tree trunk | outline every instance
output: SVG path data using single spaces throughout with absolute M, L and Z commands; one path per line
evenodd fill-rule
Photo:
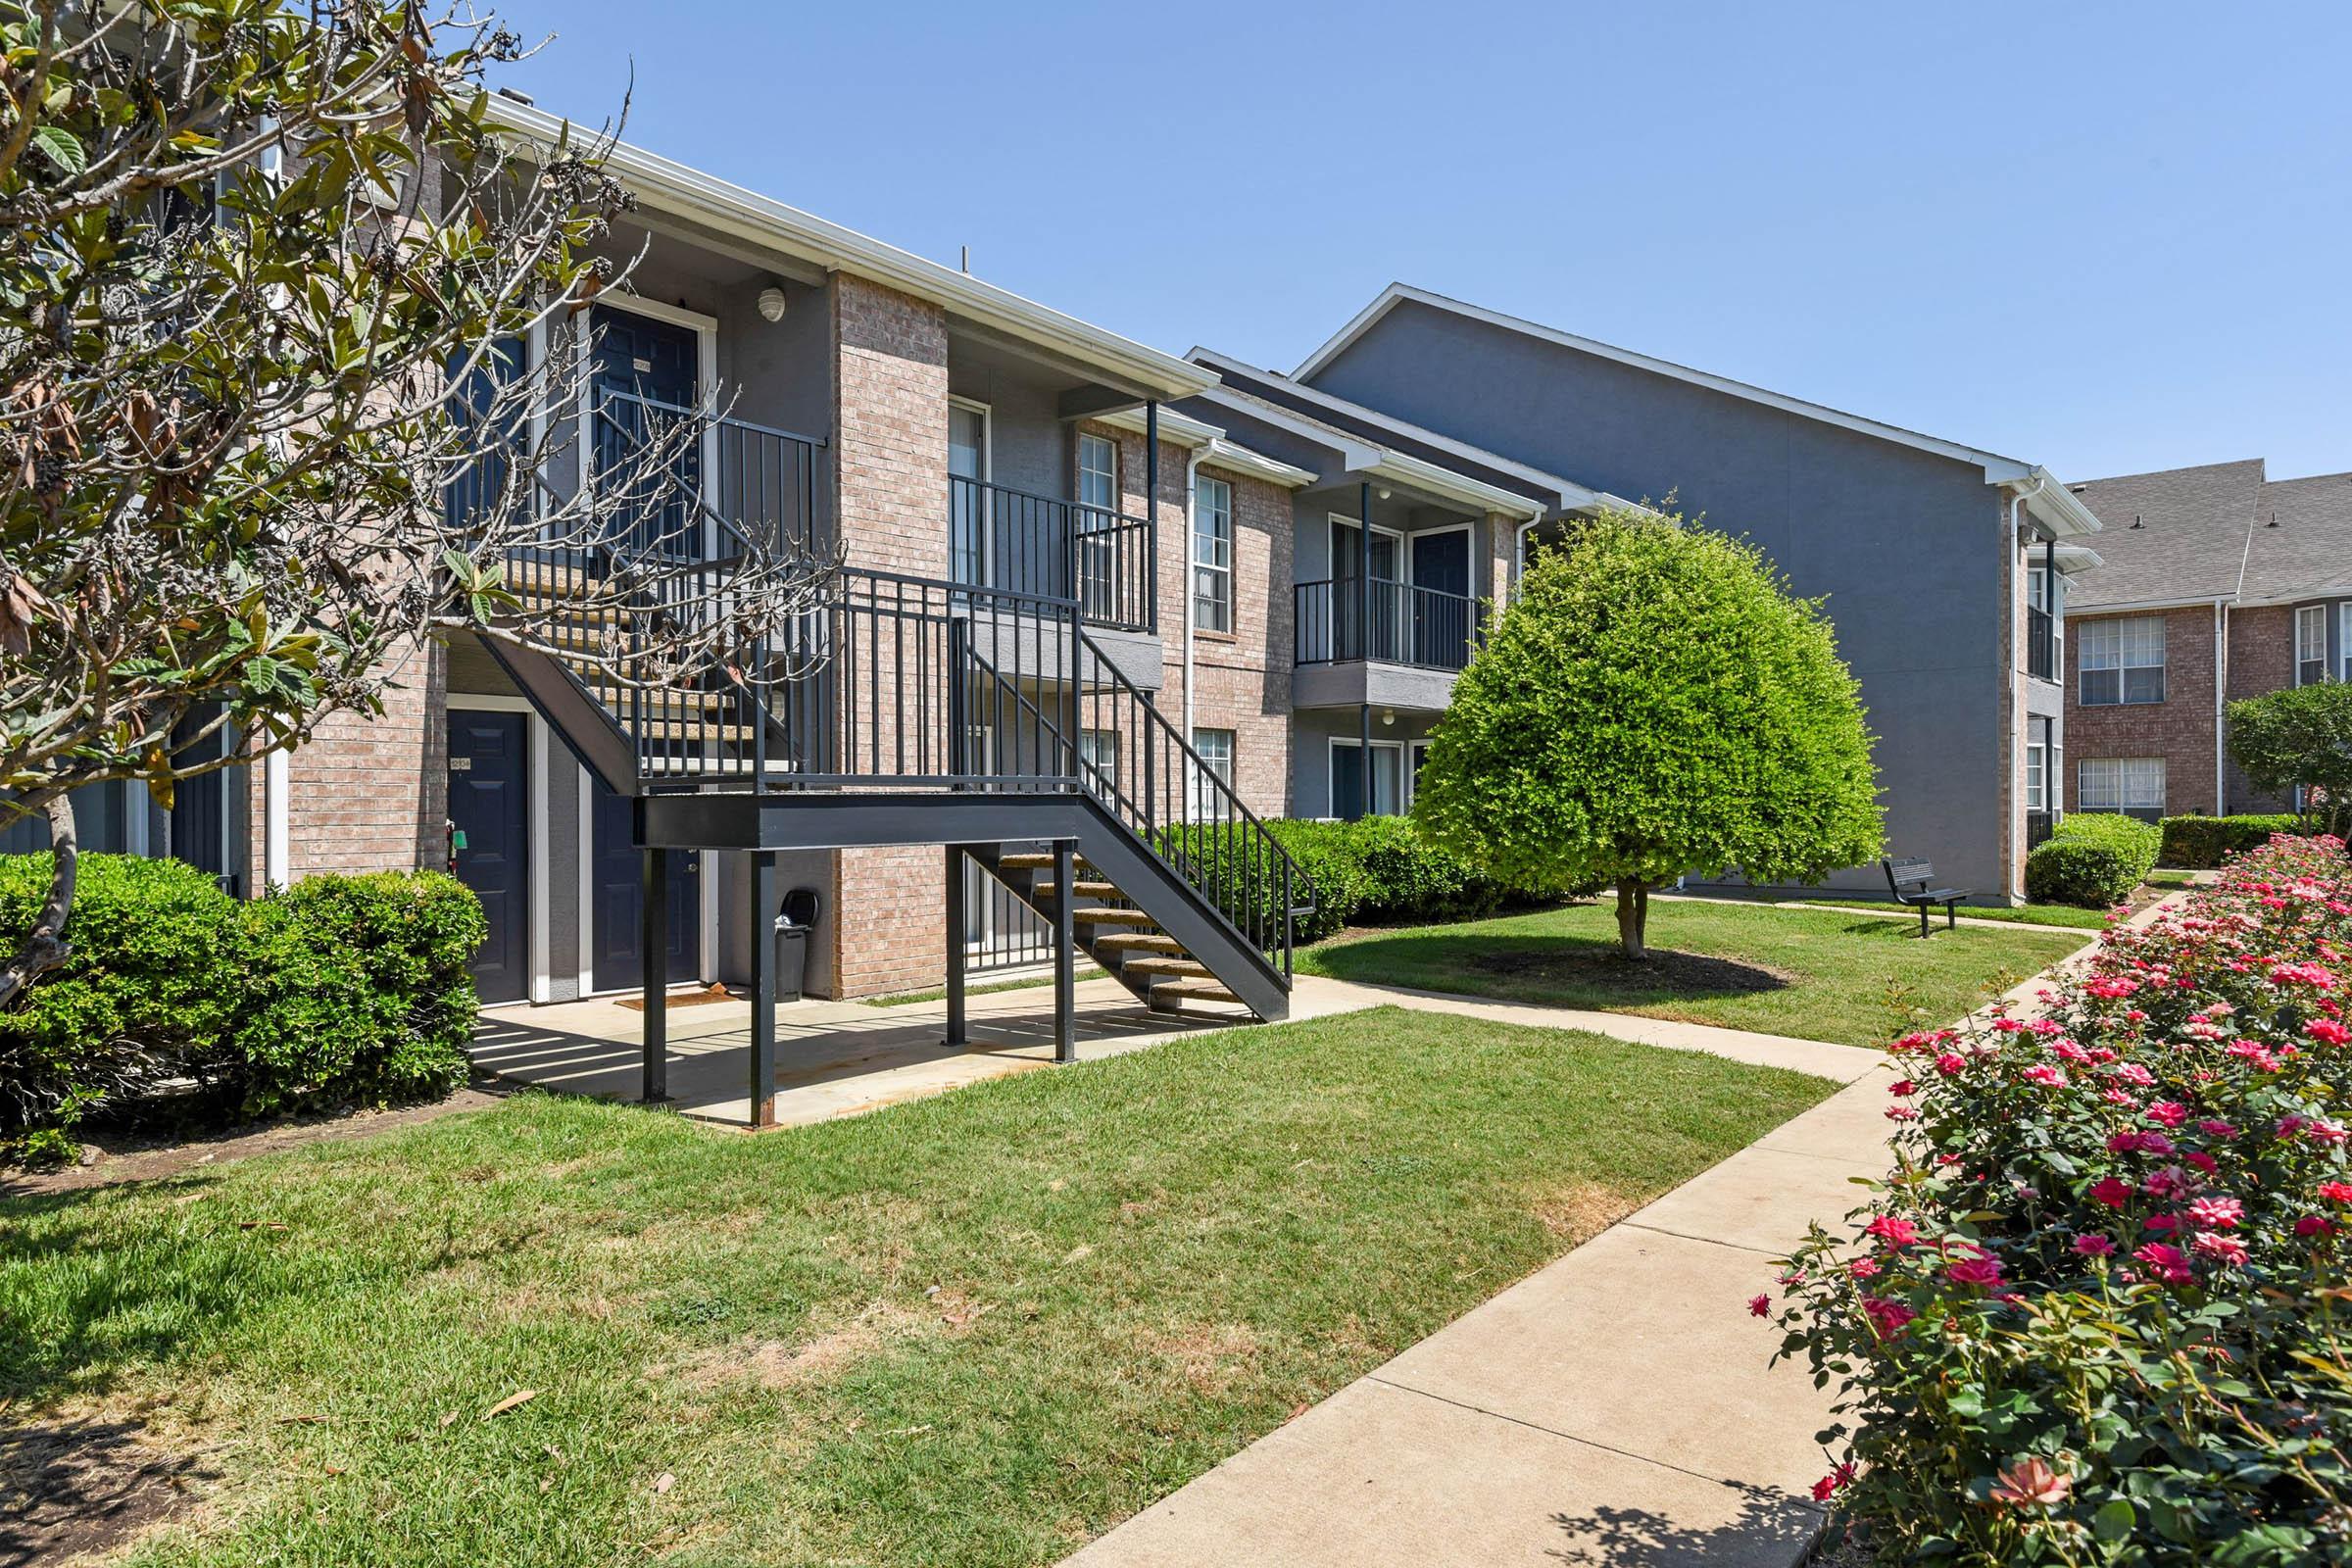
M 1648 956 L 1645 944 L 1646 919 L 1649 887 L 1644 881 L 1626 879 L 1617 883 L 1617 919 L 1623 956 L 1633 960 L 1645 960 Z
M 72 951 L 64 936 L 74 898 L 78 855 L 77 837 L 71 800 L 62 793 L 47 803 L 54 869 L 48 896 L 15 957 L 0 972 L 0 1008 L 7 1005 L 45 972 L 65 962 Z

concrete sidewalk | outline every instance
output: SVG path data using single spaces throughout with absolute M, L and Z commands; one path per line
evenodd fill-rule
M 1789 1568 L 1809 1552 L 1823 1523 L 1807 1490 L 1827 1466 L 1811 1435 L 1828 1422 L 1830 1399 L 1797 1365 L 1767 1366 L 1774 1335 L 1744 1311 L 1746 1298 L 1773 1289 L 1771 1260 L 1800 1241 L 1811 1219 L 1839 1217 L 1863 1197 L 1850 1178 L 1883 1174 L 1888 1160 L 1885 1059 L 1877 1052 L 1687 1024 L 1348 986 L 1316 1000 L 1324 1007 L 1381 1003 L 1542 1026 L 1570 1027 L 1816 1073 L 1849 1087 L 1430 1337 L 1077 1553 L 1068 1568 L 1205 1568 L 1238 1563 L 1333 1567 L 1574 1563 Z

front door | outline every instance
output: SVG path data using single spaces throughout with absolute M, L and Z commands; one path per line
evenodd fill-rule
M 1416 662 L 1439 668 L 1460 668 L 1466 663 L 1472 633 L 1470 532 L 1462 528 L 1414 535 L 1410 541 L 1413 657 Z
M 645 981 L 641 949 L 642 886 L 642 851 L 634 844 L 631 801 L 595 779 L 591 822 L 592 985 L 600 991 L 640 989 Z M 670 852 L 667 869 L 665 980 L 672 984 L 696 981 L 701 975 L 702 867 L 700 852 Z
M 488 1004 L 525 1000 L 529 990 L 530 854 L 526 760 L 528 715 L 518 712 L 451 710 L 448 713 L 449 751 L 449 817 L 453 825 L 455 870 L 480 901 L 489 928 L 471 965 L 480 1001 Z
M 706 552 L 699 497 L 702 456 L 699 442 L 671 433 L 694 421 L 700 398 L 700 338 L 695 330 L 620 308 L 600 306 L 593 311 L 597 344 L 593 373 L 595 458 L 598 471 L 612 488 L 616 508 L 615 536 L 637 550 L 693 557 Z M 655 441 L 678 447 L 664 473 L 649 473 L 632 462 L 633 455 Z

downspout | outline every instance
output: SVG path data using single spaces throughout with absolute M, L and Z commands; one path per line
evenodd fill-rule
M 1180 580 L 1183 603 L 1182 668 L 1182 696 L 1181 707 L 1185 741 L 1190 745 L 1195 727 L 1195 704 L 1194 699 L 1196 610 L 1191 557 L 1192 537 L 1199 507 L 1199 468 L 1206 454 L 1205 447 L 1193 449 L 1187 462 L 1185 541 L 1180 557 L 1182 565 Z
M 2228 682 L 2227 632 L 2229 613 L 2227 601 L 2217 596 L 2213 604 L 2215 654 L 2214 738 L 2216 750 L 2214 784 L 2215 816 L 2229 815 L 2226 792 L 2225 713 Z
M 2047 480 L 2036 475 L 2030 490 L 2012 490 L 2002 540 L 2004 574 L 2011 578 L 2002 599 L 2005 641 L 2001 685 L 2004 730 L 2013 737 L 2011 754 L 2006 762 L 2006 794 L 2023 806 L 2019 783 L 2022 770 L 2021 729 L 2017 724 L 2019 698 L 2017 581 L 2015 582 L 2025 503 L 2044 490 Z M 2005 896 L 2014 899 L 2023 895 L 2024 856 L 2018 853 L 2021 809 L 2005 809 L 2002 817 L 2003 858 L 2009 883 Z M 2050 788 L 2045 758 L 2045 792 Z
M 268 890 L 282 890 L 290 885 L 290 755 L 281 747 L 266 753 L 264 762 L 264 884 Z

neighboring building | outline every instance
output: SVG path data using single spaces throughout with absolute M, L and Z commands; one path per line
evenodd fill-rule
M 2094 511 L 2038 466 L 1627 351 L 1399 284 L 1393 285 L 1288 377 L 1205 351 L 1193 357 L 1223 379 L 1202 401 L 1230 409 L 1253 401 L 1299 420 L 1477 475 L 1522 503 L 1492 507 L 1471 532 L 1480 564 L 1466 583 L 1449 546 L 1433 549 L 1425 575 L 1418 538 L 1458 524 L 1441 511 L 1372 520 L 1399 531 L 1370 564 L 1373 601 L 1433 605 L 1462 591 L 1503 597 L 1525 550 L 1607 496 L 1662 503 L 1759 544 L 1803 595 L 1826 596 L 1841 653 L 1860 680 L 1877 745 L 1890 852 L 1933 858 L 1941 876 L 1994 901 L 2021 897 L 2032 769 L 2057 746 L 2065 712 L 2034 567 L 2079 571 L 2098 558 L 2080 542 L 2099 529 Z M 1402 675 L 1409 612 L 1389 632 L 1375 613 L 1369 648 L 1337 647 L 1340 665 L 1359 672 L 1309 679 L 1301 641 L 1299 692 L 1315 694 L 1339 722 L 1300 715 L 1298 809 L 1321 809 L 1311 735 L 1344 735 L 1350 702 L 1359 733 L 1393 710 L 1416 731 L 1442 709 L 1446 682 Z M 1301 598 L 1353 592 L 1326 562 L 1304 506 L 1299 550 Z M 1884 890 L 1874 867 L 1839 874 L 1834 885 Z
M 2017 892 L 2029 803 L 2062 743 L 2047 587 L 2034 574 L 2091 564 L 2092 511 L 2039 468 L 1396 287 L 1290 378 L 1204 350 L 1181 360 L 625 145 L 608 161 L 637 203 L 606 243 L 635 270 L 582 318 L 601 332 L 593 388 L 548 422 L 590 425 L 592 455 L 650 419 L 648 405 L 726 406 L 697 467 L 710 549 L 730 531 L 782 530 L 837 550 L 847 564 L 836 603 L 786 635 L 818 639 L 831 657 L 818 674 L 773 690 L 710 681 L 636 697 L 560 661 L 463 636 L 416 651 L 380 718 L 339 717 L 307 744 L 184 791 L 167 813 L 131 785 L 85 792 L 79 803 L 89 847 L 180 855 L 245 893 L 318 872 L 452 864 L 482 898 L 492 928 L 475 968 L 485 1002 L 547 1001 L 757 976 L 785 889 L 818 895 L 807 982 L 817 995 L 863 996 L 1054 956 L 1065 903 L 1075 943 L 1153 1004 L 1221 1000 L 1274 1017 L 1288 1004 L 1290 870 L 1259 819 L 1405 810 L 1430 728 L 1531 549 L 1597 511 L 1658 498 L 1761 543 L 1803 594 L 1825 594 L 1878 734 L 1890 846 L 1997 900 Z M 490 106 L 521 148 L 556 137 L 557 120 L 502 98 Z M 1065 889 L 1048 844 L 1074 847 L 1090 862 Z M 648 1093 L 659 1088 L 659 1007 L 648 1021 Z
M 2069 810 L 2121 811 L 2152 820 L 2162 815 L 2289 809 L 2293 803 L 2258 793 L 2227 759 L 2226 703 L 2315 680 L 2352 677 L 2352 473 L 2272 481 L 2259 458 L 2095 480 L 2073 489 L 2108 525 L 2098 544 L 2103 564 L 2073 580 L 2064 603 L 2067 681 L 2064 760 L 2053 768 Z

